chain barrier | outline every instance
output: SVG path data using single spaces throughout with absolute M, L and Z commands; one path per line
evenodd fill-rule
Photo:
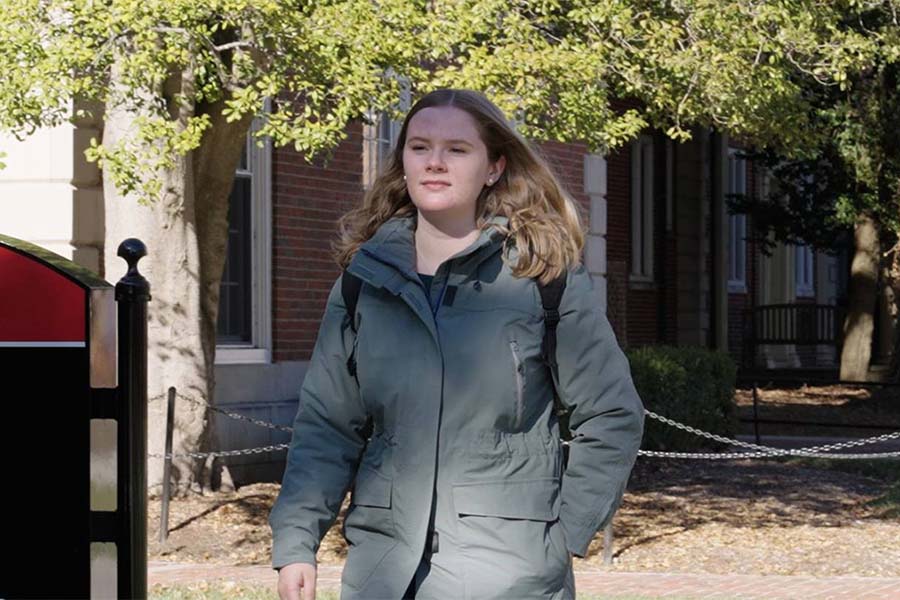
M 847 459 L 900 458 L 900 452 L 862 453 L 832 453 L 831 451 L 900 439 L 900 431 L 862 439 L 796 449 L 784 449 L 755 444 L 734 439 L 703 431 L 662 416 L 645 409 L 645 415 L 668 425 L 695 435 L 730 445 L 747 448 L 756 452 L 707 453 L 670 452 L 639 450 L 640 456 L 716 460 L 731 459 L 764 458 L 783 456 L 796 456 L 816 458 Z
M 238 456 L 251 455 L 286 450 L 290 444 L 278 444 L 247 449 L 237 450 L 205 452 L 190 452 L 175 454 L 148 453 L 149 458 L 164 459 L 187 458 L 204 459 L 211 457 Z M 222 409 L 180 393 L 176 391 L 176 397 L 200 407 L 226 416 L 235 420 L 246 422 L 265 428 L 290 433 L 294 430 L 290 427 L 274 424 Z M 147 403 L 167 398 L 169 394 L 165 393 L 149 398 Z
M 148 454 L 149 457 L 163 459 L 185 458 L 187 457 L 199 459 L 204 459 L 208 457 L 237 456 L 257 454 L 286 450 L 290 444 L 279 444 L 277 445 L 266 446 L 248 449 L 224 451 L 206 452 L 191 452 L 175 454 L 162 454 L 152 453 Z
M 176 391 L 176 397 L 195 405 L 224 415 L 236 420 L 242 421 L 266 428 L 289 433 L 294 430 L 290 427 L 277 425 L 264 421 L 252 418 L 242 414 L 228 411 L 182 394 Z M 167 394 L 160 394 L 148 400 L 150 402 L 162 399 L 167 398 Z
M 734 452 L 675 452 L 644 450 L 639 450 L 639 456 L 666 458 L 718 460 L 782 457 L 789 456 L 851 460 L 863 460 L 889 458 L 900 458 L 900 451 L 872 453 L 837 453 L 833 451 L 900 439 L 900 431 L 861 439 L 831 444 L 792 449 L 778 448 L 746 442 L 703 431 L 660 415 L 645 408 L 645 414 L 651 418 L 670 426 L 698 436 L 732 446 L 744 448 L 750 451 Z M 250 455 L 285 450 L 289 447 L 289 443 L 239 450 L 204 452 L 192 452 L 168 455 L 151 453 L 150 458 L 178 458 L 187 457 L 201 459 L 209 457 Z M 236 420 L 250 423 L 262 427 L 289 433 L 293 431 L 291 427 L 277 425 L 216 407 L 177 392 L 176 396 L 188 402 Z M 152 397 L 148 402 L 166 398 L 167 393 Z

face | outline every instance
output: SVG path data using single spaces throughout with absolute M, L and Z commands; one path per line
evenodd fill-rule
M 403 164 L 408 190 L 413 203 L 421 213 L 444 220 L 449 219 L 474 221 L 477 198 L 483 188 L 496 182 L 505 165 L 503 156 L 496 163 L 489 160 L 486 146 L 481 138 L 475 120 L 464 110 L 448 106 L 426 108 L 416 113 L 408 123 L 406 141 L 403 151 Z

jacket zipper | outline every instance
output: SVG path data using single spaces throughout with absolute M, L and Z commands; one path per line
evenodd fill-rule
M 516 415 L 514 427 L 518 430 L 522 427 L 524 408 L 524 402 L 523 398 L 524 392 L 524 365 L 520 359 L 518 352 L 518 343 L 514 340 L 509 342 L 510 349 L 512 354 L 514 365 L 516 389 Z
M 444 294 L 446 290 L 449 279 L 449 273 L 442 285 L 441 290 L 439 294 L 437 303 L 432 309 L 432 313 L 435 320 L 435 326 L 437 322 L 437 313 L 440 306 L 443 300 Z M 430 290 L 426 290 L 426 297 L 429 298 L 430 303 Z

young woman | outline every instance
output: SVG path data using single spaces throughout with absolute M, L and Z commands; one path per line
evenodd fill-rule
M 350 548 L 342 578 L 342 599 L 575 598 L 571 555 L 584 556 L 595 533 L 609 521 L 619 505 L 643 435 L 643 407 L 632 383 L 629 366 L 599 305 L 591 277 L 579 263 L 584 239 L 577 212 L 550 169 L 515 131 L 500 110 L 481 94 L 466 90 L 438 90 L 423 97 L 406 116 L 393 157 L 360 206 L 343 217 L 337 262 L 362 282 L 354 315 L 347 313 L 339 278 L 331 292 L 303 386 L 281 491 L 270 518 L 274 538 L 273 564 L 279 571 L 278 591 L 282 599 L 314 598 L 317 549 L 352 483 L 351 505 L 343 529 Z M 544 313 L 538 287 L 564 274 L 566 285 L 558 311 L 556 385 L 543 353 Z M 564 463 L 553 390 L 569 412 L 570 452 Z

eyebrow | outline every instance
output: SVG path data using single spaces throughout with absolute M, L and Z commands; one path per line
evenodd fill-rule
M 469 146 L 473 146 L 472 142 L 462 139 L 451 139 L 445 141 L 449 144 L 464 144 Z M 407 143 L 414 141 L 430 142 L 431 140 L 424 138 L 420 136 L 415 136 L 407 139 Z

